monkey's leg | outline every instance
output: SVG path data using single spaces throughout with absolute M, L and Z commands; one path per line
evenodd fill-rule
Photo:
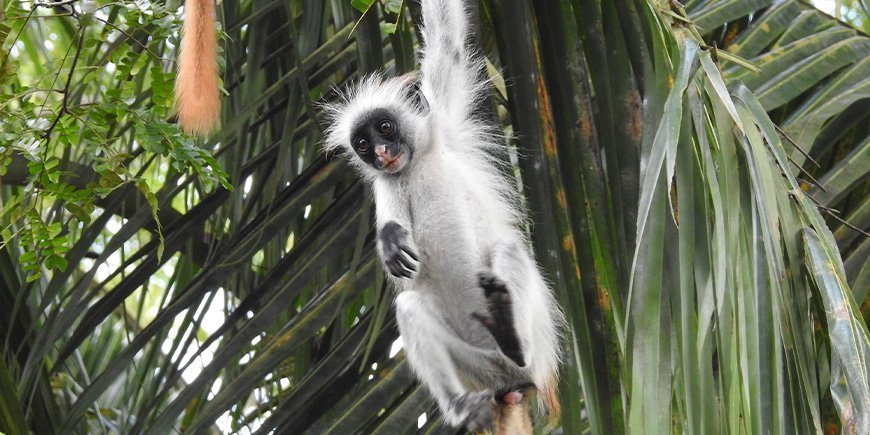
M 518 352 L 524 357 L 523 361 L 532 381 L 552 412 L 558 415 L 558 401 L 555 395 L 559 357 L 559 336 L 558 332 L 562 317 L 552 293 L 547 286 L 531 254 L 520 241 L 506 241 L 491 247 L 488 259 L 489 272 L 503 282 L 507 291 L 509 303 L 502 303 L 503 296 L 498 292 L 493 293 L 500 298 L 492 305 L 500 316 L 489 315 L 498 322 L 505 323 L 512 320 L 512 325 L 501 325 L 497 328 L 490 328 L 503 353 L 518 364 L 522 362 L 511 357 L 514 339 L 519 343 Z
M 435 398 L 447 422 L 454 426 L 462 425 L 473 432 L 493 427 L 493 391 L 468 391 L 461 379 L 459 367 L 485 367 L 501 357 L 494 351 L 475 347 L 463 340 L 447 326 L 430 297 L 420 292 L 405 290 L 396 296 L 396 313 L 399 329 L 402 336 L 407 359 L 420 380 L 424 383 Z
M 490 332 L 503 353 L 521 367 L 525 366 L 525 361 L 515 326 L 511 296 L 505 282 L 491 272 L 481 272 L 478 276 L 480 287 L 484 290 L 487 306 L 488 314 L 474 313 L 474 317 L 482 323 Z
M 478 273 L 479 282 L 487 302 L 487 313 L 476 313 L 475 317 L 489 330 L 504 355 L 521 367 L 525 367 L 529 358 L 535 359 L 533 342 L 538 338 L 528 333 L 543 322 L 547 323 L 550 316 L 541 306 L 546 304 L 549 294 L 529 253 L 517 243 L 508 241 L 497 244 L 491 248 L 488 264 L 490 269 Z

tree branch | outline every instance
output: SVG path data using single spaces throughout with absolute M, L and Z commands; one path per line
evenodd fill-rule
M 80 0 L 59 0 L 61 1 L 45 2 L 34 2 L 33 5 L 34 8 L 42 7 L 47 8 L 52 8 L 60 6 L 70 5 L 71 4 L 76 3 Z

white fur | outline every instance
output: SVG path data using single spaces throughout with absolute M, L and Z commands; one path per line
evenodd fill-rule
M 428 111 L 407 99 L 408 85 L 406 79 L 369 76 L 324 109 L 332 122 L 326 137 L 326 151 L 344 148 L 350 162 L 373 187 L 378 230 L 392 220 L 408 230 L 420 261 L 414 278 L 392 278 L 400 294 L 396 297 L 397 317 L 411 367 L 435 397 L 449 424 L 460 425 L 466 416 L 452 406 L 452 401 L 464 393 L 487 390 L 496 391 L 530 381 L 540 389 L 553 388 L 559 362 L 559 329 L 563 320 L 553 297 L 536 264 L 521 227 L 525 217 L 515 185 L 502 168 L 505 163 L 504 139 L 496 128 L 472 113 L 484 96 L 489 84 L 480 78 L 483 64 L 479 56 L 467 50 L 468 16 L 461 0 L 422 0 L 424 49 L 421 64 L 421 89 L 431 107 Z M 351 129 L 362 116 L 377 107 L 392 111 L 404 132 L 413 131 L 411 162 L 399 172 L 392 175 L 376 170 L 356 157 L 351 145 Z M 486 313 L 484 294 L 477 281 L 478 272 L 489 270 L 507 283 L 513 303 L 514 319 L 527 365 L 521 368 L 501 353 L 490 332 L 472 317 L 472 313 Z

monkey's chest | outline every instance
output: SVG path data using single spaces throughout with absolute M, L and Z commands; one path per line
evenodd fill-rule
M 450 186 L 436 186 L 428 189 L 424 196 L 417 196 L 422 199 L 412 203 L 411 210 L 413 237 L 422 256 L 421 273 L 436 278 L 444 279 L 446 275 L 464 275 L 463 280 L 475 275 L 481 269 L 481 252 L 476 213 L 468 207 L 469 198 L 453 189 L 445 188 Z
M 415 290 L 431 294 L 437 307 L 433 307 L 445 322 L 465 341 L 479 347 L 490 347 L 494 345 L 491 335 L 477 324 L 469 325 L 468 320 L 474 312 L 480 312 L 485 305 L 484 294 L 478 283 L 478 274 L 489 267 L 484 264 L 486 236 L 480 230 L 480 210 L 473 207 L 474 199 L 468 192 L 463 192 L 456 183 L 446 183 L 439 185 L 429 185 L 424 194 L 414 195 L 420 200 L 411 203 L 411 224 L 413 236 L 421 257 L 418 273 L 412 284 Z

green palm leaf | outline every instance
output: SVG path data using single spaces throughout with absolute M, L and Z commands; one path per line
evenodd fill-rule
M 82 2 L 25 10 L 18 1 L 3 5 L 0 26 L 0 238 L 0 432 L 9 433 L 224 431 L 254 433 L 450 433 L 424 388 L 416 384 L 399 348 L 388 289 L 373 248 L 370 195 L 341 160 L 321 153 L 318 102 L 336 97 L 333 89 L 376 70 L 392 76 L 413 70 L 420 14 L 417 2 L 329 0 L 220 1 L 224 98 L 221 130 L 213 138 L 195 145 L 171 123 L 170 86 L 177 39 L 176 2 L 111 4 L 91 11 Z M 530 237 L 569 321 L 560 391 L 563 433 L 791 433 L 870 430 L 867 317 L 870 144 L 870 38 L 801 1 L 737 0 L 631 1 L 473 1 L 478 43 L 492 65 L 492 114 L 504 123 L 517 180 L 531 215 Z

